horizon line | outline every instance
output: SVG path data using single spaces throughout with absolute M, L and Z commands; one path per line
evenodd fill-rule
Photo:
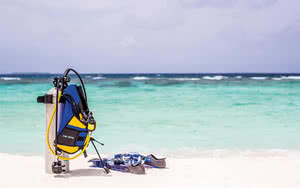
M 114 72 L 116 73 L 110 72 L 105 73 L 103 72 L 80 72 L 80 74 L 300 74 L 300 72 L 148 72 L 150 73 L 144 72 L 132 72 L 122 73 Z M 62 74 L 64 73 L 46 72 L 10 72 L 8 73 L 0 73 L 0 75 L 4 75 L 21 74 L 47 74 L 51 75 L 56 74 Z

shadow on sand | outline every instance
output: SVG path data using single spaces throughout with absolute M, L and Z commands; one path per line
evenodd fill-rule
M 111 177 L 111 174 L 106 174 L 104 170 L 100 169 L 76 169 L 74 170 L 70 170 L 70 172 L 69 173 L 56 175 L 53 177 L 58 178 L 66 178 L 79 177 L 83 177 L 87 176 L 89 177 L 94 176 L 98 176 Z

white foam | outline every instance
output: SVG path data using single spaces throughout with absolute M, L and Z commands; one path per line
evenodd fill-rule
M 149 78 L 148 77 L 136 76 L 137 77 L 133 77 L 132 79 L 137 80 L 148 80 Z
M 0 79 L 8 81 L 15 80 L 21 80 L 21 78 L 17 77 L 1 77 Z
M 105 77 L 97 76 L 99 77 L 94 77 L 93 79 L 95 80 L 106 79 Z
M 286 76 L 288 77 L 284 77 L 284 79 L 295 80 L 300 80 L 300 76 Z
M 278 81 L 283 80 L 281 76 L 281 78 L 274 77 L 276 78 L 272 78 L 272 80 Z
M 219 75 L 215 76 L 204 76 L 203 79 L 210 80 L 222 80 L 227 78 L 227 77 Z
M 251 77 L 251 79 L 256 80 L 266 80 L 268 78 L 266 77 Z
M 202 80 L 199 78 L 171 78 L 168 80 L 172 80 L 183 81 L 193 81 Z
M 237 76 L 234 78 L 238 79 L 242 79 L 242 76 Z
M 272 80 L 280 81 L 281 80 L 300 80 L 300 76 L 282 76 L 279 78 L 272 78 Z

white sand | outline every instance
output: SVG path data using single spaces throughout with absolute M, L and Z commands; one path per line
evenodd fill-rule
M 167 159 L 168 169 L 146 169 L 146 175 L 137 175 L 111 171 L 110 175 L 105 175 L 101 169 L 89 168 L 87 160 L 82 157 L 71 162 L 71 172 L 67 175 L 50 175 L 44 173 L 44 162 L 42 156 L 22 156 L 16 155 L 0 154 L 0 164 L 1 168 L 0 177 L 0 188 L 17 187 L 49 187 L 53 188 L 58 186 L 75 187 L 120 187 L 137 187 L 141 188 L 150 187 L 181 187 L 228 188 L 300 188 L 300 160 L 299 155 L 269 155 L 271 156 L 251 154 L 246 156 L 234 155 L 236 156 L 207 157 L 191 158 L 187 159 L 171 158 Z

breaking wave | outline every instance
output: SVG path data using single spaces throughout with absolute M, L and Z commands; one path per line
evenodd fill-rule
M 300 80 L 300 76 L 287 76 L 286 79 L 295 80 Z
M 268 78 L 266 77 L 252 77 L 249 79 L 256 80 L 266 80 Z
M 202 80 L 199 78 L 169 78 L 169 80 L 183 81 L 193 81 Z
M 135 76 L 137 77 L 133 77 L 132 79 L 137 80 L 148 80 L 150 78 L 141 76 Z
M 227 77 L 219 75 L 215 76 L 204 76 L 203 79 L 210 80 L 222 80 L 227 78 Z
M 272 80 L 280 81 L 281 80 L 300 80 L 300 76 L 282 76 L 280 77 L 272 78 Z
M 97 77 L 93 77 L 94 81 L 95 80 L 107 79 L 105 77 L 99 76 Z
M 0 77 L 0 79 L 7 81 L 17 80 L 21 80 L 21 78 L 17 77 Z

